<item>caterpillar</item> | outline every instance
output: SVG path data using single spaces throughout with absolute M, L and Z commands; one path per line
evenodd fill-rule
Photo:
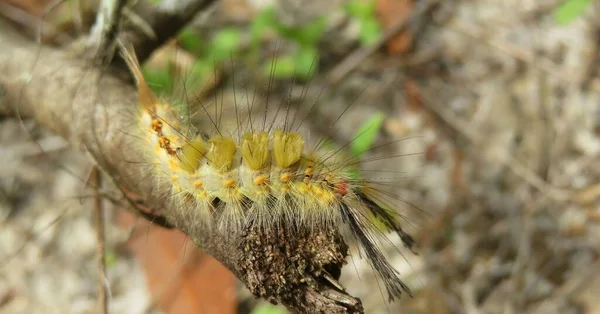
M 377 242 L 385 235 L 378 224 L 398 234 L 404 246 L 414 252 L 415 241 L 403 228 L 394 209 L 384 202 L 376 187 L 353 174 L 351 166 L 360 162 L 353 158 L 340 158 L 336 151 L 323 149 L 322 141 L 311 150 L 287 111 L 283 123 L 268 122 L 266 113 L 261 121 L 253 121 L 250 107 L 245 118 L 236 110 L 237 124 L 229 131 L 212 118 L 211 123 L 216 134 L 203 134 L 181 116 L 174 105 L 157 97 L 149 88 L 134 52 L 123 45 L 121 53 L 136 82 L 140 106 L 138 118 L 140 137 L 144 139 L 149 158 L 155 167 L 156 179 L 171 186 L 168 196 L 172 204 L 184 212 L 187 219 L 194 221 L 197 228 L 212 228 L 221 233 L 237 236 L 250 225 L 261 231 L 286 229 L 290 233 L 315 230 L 334 230 L 349 237 L 364 253 L 368 262 L 383 281 L 391 302 L 404 292 L 412 296 L 410 288 L 399 278 L 399 274 L 386 259 Z M 209 114 L 205 107 L 199 114 Z

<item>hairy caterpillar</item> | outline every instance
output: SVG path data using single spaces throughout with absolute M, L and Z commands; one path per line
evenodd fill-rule
M 276 119 L 267 118 L 267 111 L 259 121 L 252 119 L 252 108 L 236 108 L 236 124 L 229 130 L 219 122 L 218 112 L 210 121 L 215 134 L 203 134 L 181 116 L 174 105 L 159 99 L 149 89 L 134 53 L 124 47 L 122 54 L 137 82 L 140 110 L 137 120 L 141 137 L 147 146 L 147 159 L 153 162 L 156 179 L 171 186 L 170 191 L 164 192 L 174 205 L 185 213 L 185 218 L 194 221 L 197 228 L 216 228 L 220 232 L 235 237 L 250 225 L 264 231 L 285 229 L 287 234 L 317 230 L 333 230 L 347 235 L 358 243 L 369 263 L 384 282 L 390 302 L 405 292 L 411 295 L 410 289 L 400 279 L 398 273 L 385 258 L 377 243 L 384 235 L 377 224 L 397 233 L 406 247 L 412 250 L 415 241 L 403 229 L 393 208 L 385 202 L 385 195 L 376 185 L 353 174 L 352 170 L 359 162 L 356 158 L 340 157 L 338 151 L 324 149 L 321 141 L 313 148 L 309 148 L 296 123 L 296 113 L 290 118 L 289 107 L 285 109 L 283 123 L 276 124 Z M 200 114 L 210 115 L 204 106 Z

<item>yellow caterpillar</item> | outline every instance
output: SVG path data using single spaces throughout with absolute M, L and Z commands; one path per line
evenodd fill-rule
M 169 195 L 174 205 L 184 211 L 187 218 L 194 221 L 199 228 L 216 228 L 223 234 L 237 235 L 250 223 L 262 229 L 291 228 L 310 230 L 325 228 L 335 228 L 355 238 L 364 252 L 370 264 L 384 281 L 391 301 L 404 291 L 410 294 L 410 289 L 399 279 L 397 271 L 389 264 L 376 243 L 377 237 L 383 235 L 373 221 L 377 220 L 388 229 L 397 233 L 407 248 L 412 249 L 415 240 L 401 228 L 395 213 L 382 204 L 376 190 L 364 181 L 351 175 L 348 166 L 357 160 L 336 160 L 335 152 L 320 154 L 315 150 L 307 149 L 304 138 L 285 123 L 281 128 L 256 128 L 251 121 L 245 131 L 238 123 L 237 136 L 231 136 L 219 130 L 211 136 L 196 135 L 192 137 L 181 131 L 184 123 L 172 106 L 157 99 L 148 87 L 134 53 L 124 48 L 123 54 L 128 66 L 136 79 L 141 107 L 138 124 L 149 148 L 147 157 L 155 163 L 159 180 L 167 180 L 172 188 Z

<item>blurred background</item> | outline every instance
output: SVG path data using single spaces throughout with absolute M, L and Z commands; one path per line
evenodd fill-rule
M 361 298 L 368 313 L 600 313 L 600 301 L 596 296 L 600 286 L 600 166 L 600 3 L 590 0 L 462 0 L 446 1 L 424 0 L 225 0 L 216 2 L 153 55 L 143 68 L 155 92 L 192 104 L 217 98 L 229 109 L 240 93 L 260 104 L 268 95 L 273 103 L 289 102 L 295 110 L 311 113 L 306 125 L 315 139 L 325 137 L 343 145 L 356 137 L 357 130 L 369 128 L 369 135 L 361 138 L 358 146 L 375 148 L 365 153 L 373 159 L 368 168 L 378 170 L 372 177 L 388 180 L 406 203 L 402 208 L 408 230 L 417 238 L 419 255 L 394 250 L 395 238 L 387 249 L 392 262 L 415 294 L 389 305 L 367 265 L 355 257 L 344 269 L 341 280 L 351 293 Z M 87 187 L 91 164 L 88 158 L 31 120 L 2 116 L 0 124 L 0 313 L 96 313 L 98 285 L 93 189 Z M 287 313 L 284 309 L 257 300 L 220 264 L 196 249 L 180 232 L 161 229 L 106 200 L 106 260 L 111 313 Z M 19 26 L 24 36 L 39 37 L 44 44 L 61 47 L 88 32 L 95 19 L 97 1 L 0 0 L 0 18 Z M 126 7 L 126 22 L 142 26 L 134 5 Z

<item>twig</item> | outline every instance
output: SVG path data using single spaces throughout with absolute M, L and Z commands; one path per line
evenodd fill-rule
M 203 11 L 216 2 L 216 0 L 164 0 L 158 5 L 152 5 L 145 1 L 140 1 L 134 8 L 139 18 L 145 22 L 153 32 L 154 36 L 150 36 L 149 31 L 145 26 L 141 29 L 139 26 L 128 28 L 124 36 L 124 40 L 132 44 L 141 63 L 149 57 L 152 52 L 177 33 L 201 11 Z
M 410 25 L 413 21 L 432 10 L 439 2 L 439 0 L 428 0 L 419 6 L 411 16 L 402 20 L 387 30 L 385 32 L 377 41 L 370 45 L 361 47 L 357 49 L 349 55 L 327 74 L 329 82 L 334 85 L 336 84 L 349 73 L 355 69 L 360 63 L 375 52 L 384 44 L 401 31 Z
M 102 0 L 98 11 L 96 21 L 90 33 L 88 44 L 92 47 L 96 47 L 96 60 L 101 61 L 110 62 L 115 51 L 116 46 L 115 41 L 118 32 L 121 19 L 121 14 L 125 5 L 128 0 Z
M 106 273 L 105 254 L 105 231 L 104 210 L 102 202 L 102 196 L 100 193 L 100 186 L 102 185 L 101 174 L 98 168 L 94 166 L 90 175 L 90 179 L 94 187 L 94 208 L 96 228 L 97 246 L 97 258 L 99 282 L 99 291 L 98 298 L 100 309 L 100 313 L 104 314 L 108 314 L 109 310 L 109 301 L 110 289 L 108 285 L 108 278 Z

